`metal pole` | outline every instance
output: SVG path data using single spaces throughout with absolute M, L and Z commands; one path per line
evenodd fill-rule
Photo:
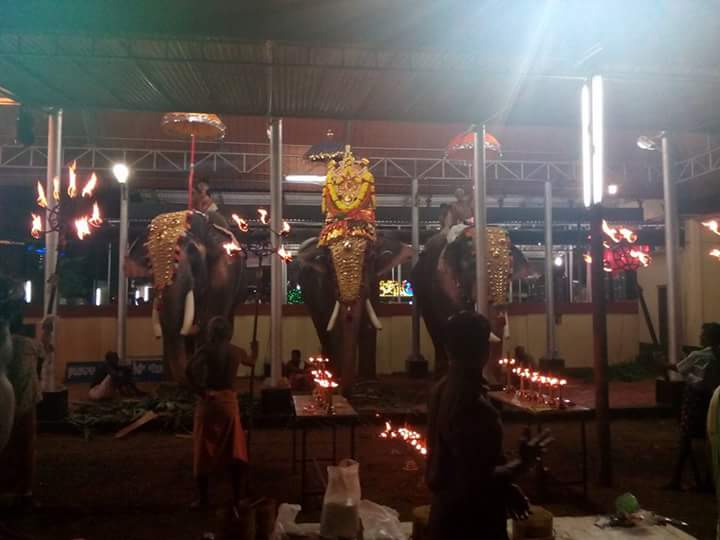
M 119 183 L 121 196 L 120 207 L 120 223 L 118 257 L 117 321 L 117 351 L 121 364 L 126 364 L 127 358 L 127 353 L 126 349 L 127 341 L 127 294 L 128 288 L 124 265 L 124 260 L 127 253 L 128 229 L 128 183 Z
M 486 206 L 486 155 L 484 142 L 485 138 L 485 125 L 478 130 L 474 130 L 473 145 L 474 214 L 474 223 L 476 262 L 476 312 L 488 317 L 487 254 L 487 246 L 486 227 L 487 223 Z
M 574 246 L 568 250 L 567 255 L 568 280 L 569 282 L 569 295 L 568 299 L 569 303 L 574 303 L 574 284 L 573 286 L 574 278 Z
M 603 258 L 602 204 L 595 204 L 591 209 L 591 235 L 593 328 L 594 374 L 595 390 L 597 435 L 600 454 L 600 483 L 608 486 L 612 484 L 612 462 L 609 411 L 608 370 L 607 320 Z
M 667 134 L 663 133 L 661 139 L 663 184 L 665 213 L 665 244 L 667 268 L 667 296 L 668 318 L 668 361 L 672 364 L 677 364 L 680 358 L 680 350 L 682 343 L 681 308 L 680 287 L 678 268 L 679 232 L 676 191 L 675 184 L 673 180 L 670 156 L 671 151 Z
M 418 263 L 420 248 L 419 213 L 418 202 L 419 182 L 418 178 L 413 178 L 412 183 L 411 195 L 412 199 L 411 215 L 412 231 L 412 244 L 413 250 L 412 261 L 413 267 Z M 412 352 L 412 360 L 418 360 L 420 356 L 420 322 L 417 302 L 413 300 L 412 309 L 412 342 L 411 346 Z
M 283 261 L 274 253 L 271 257 L 271 383 L 273 387 L 277 387 L 282 375 L 282 308 L 284 300 L 282 296 L 283 289 L 282 282 L 282 267 Z M 282 231 L 282 119 L 272 118 L 270 128 L 270 137 L 271 155 L 270 166 L 271 230 L 276 231 Z M 275 233 L 271 234 L 273 251 L 277 251 L 280 246 L 280 239 Z
M 552 203 L 552 186 L 549 181 L 545 183 L 545 287 L 546 321 L 546 359 L 553 359 L 555 356 L 555 309 L 554 286 L 553 234 L 552 227 L 553 214 Z
M 107 300 L 109 304 L 111 301 L 110 297 L 112 272 L 111 267 L 112 269 L 112 242 L 109 242 L 108 245 L 107 271 Z
M 47 206 L 46 213 L 46 231 L 50 230 L 52 221 L 59 218 L 56 212 L 58 203 L 51 195 L 54 190 L 54 179 L 60 177 L 62 161 L 62 128 L 63 112 L 61 108 L 51 112 L 48 117 L 48 152 L 46 182 Z M 59 232 L 47 232 L 45 239 L 45 261 L 44 314 L 54 317 L 57 313 L 58 296 L 57 291 L 57 279 Z M 52 353 L 48 351 L 43 376 L 43 382 L 44 390 L 51 392 L 55 390 L 55 373 L 56 325 L 52 324 L 54 328 L 50 345 Z

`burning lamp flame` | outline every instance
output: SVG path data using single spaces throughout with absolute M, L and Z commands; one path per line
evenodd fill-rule
M 650 257 L 648 254 L 638 250 L 630 250 L 630 256 L 638 260 L 643 267 L 648 267 L 651 261 Z
M 241 232 L 248 232 L 249 228 L 247 221 L 241 218 L 236 214 L 232 214 L 231 218 L 233 219 L 233 220 L 237 225 Z
M 602 227 L 605 234 L 609 237 L 616 243 L 618 243 L 623 240 L 627 241 L 629 243 L 634 243 L 637 241 L 637 237 L 636 233 L 629 229 L 623 227 L 615 228 L 609 226 L 605 220 L 603 220 Z
M 82 240 L 91 233 L 89 223 L 89 219 L 87 216 L 83 216 L 75 221 L 76 232 L 79 239 Z
M 228 242 L 222 245 L 228 255 L 232 255 L 235 253 L 243 251 L 237 243 L 233 242 Z
M 67 193 L 70 198 L 75 198 L 77 195 L 77 185 L 76 172 L 77 164 L 75 160 L 69 164 L 68 168 L 69 182 L 67 190 Z
M 87 222 L 92 226 L 96 228 L 100 227 L 102 225 L 103 221 L 101 216 L 99 207 L 97 201 L 93 205 L 92 215 Z
M 708 220 L 710 221 L 702 222 L 703 227 L 704 226 L 717 235 L 720 235 L 720 222 L 719 224 L 717 220 Z
M 47 208 L 48 204 L 47 197 L 46 199 L 45 191 L 41 183 L 38 180 L 37 185 L 37 198 L 36 200 L 38 205 L 42 208 Z
M 93 171 L 90 178 L 84 187 L 81 194 L 82 197 L 91 197 L 94 191 L 97 186 L 98 180 L 96 175 Z
M 287 262 L 291 262 L 292 260 L 292 255 L 288 252 L 286 251 L 284 246 L 282 246 L 278 249 L 277 253 L 280 258 L 284 261 Z
M 31 236 L 36 239 L 40 237 L 43 231 L 42 222 L 41 216 L 33 213 L 32 217 Z
M 260 208 L 257 209 L 257 210 L 260 220 L 262 224 L 267 225 L 268 223 L 268 211 L 264 209 Z
M 714 249 L 709 252 L 709 255 L 714 257 L 720 259 L 720 249 Z
M 281 234 L 285 235 L 289 233 L 291 229 L 290 225 L 287 221 L 283 221 L 282 229 Z
M 588 264 L 591 264 L 592 262 L 592 256 L 586 253 L 583 256 L 584 262 Z
M 60 180 L 58 176 L 53 177 L 53 198 L 56 202 L 60 200 Z

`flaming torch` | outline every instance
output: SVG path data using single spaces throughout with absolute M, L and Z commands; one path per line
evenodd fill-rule
M 717 220 L 713 219 L 705 222 L 702 222 L 702 225 L 709 229 L 712 232 L 717 235 L 720 235 L 720 225 Z
M 287 262 L 291 262 L 292 260 L 292 255 L 288 252 L 286 250 L 284 246 L 282 246 L 278 249 L 277 253 L 278 255 L 283 261 Z
M 86 215 L 74 221 L 75 222 L 76 234 L 80 240 L 82 240 L 91 233 L 89 225 L 89 219 Z
M 48 208 L 48 202 L 45 193 L 45 191 L 41 183 L 38 180 L 37 187 L 37 198 L 36 200 L 38 205 L 42 208 Z
M 262 224 L 267 225 L 268 223 L 268 211 L 262 208 L 258 208 L 257 210 L 259 217 L 260 220 Z
M 70 198 L 75 198 L 77 195 L 77 185 L 76 172 L 77 164 L 75 160 L 69 164 L 68 169 L 69 182 L 68 184 L 67 193 Z
M 56 202 L 60 200 L 60 180 L 58 176 L 53 177 L 53 198 Z
M 42 234 L 43 230 L 42 224 L 42 220 L 41 216 L 33 213 L 32 215 L 31 236 L 36 239 L 39 239 Z
M 290 233 L 291 228 L 290 224 L 286 221 L 283 221 L 282 230 L 280 234 L 282 235 L 286 235 Z
M 709 252 L 710 257 L 711 256 L 720 259 L 720 249 L 714 249 Z
M 93 172 L 91 176 L 81 192 L 81 197 L 91 197 L 94 191 L 97 186 L 98 180 L 96 174 Z
M 241 218 L 236 214 L 232 214 L 231 218 L 233 219 L 233 220 L 237 225 L 241 232 L 245 233 L 248 232 L 249 228 L 247 221 Z
M 93 209 L 92 214 L 88 221 L 91 226 L 95 228 L 99 228 L 103 222 L 100 212 L 99 207 L 97 201 L 93 205 Z

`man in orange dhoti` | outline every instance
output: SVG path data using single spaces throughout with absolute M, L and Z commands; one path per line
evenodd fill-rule
M 248 459 L 245 436 L 241 422 L 237 395 L 233 387 L 239 365 L 252 366 L 257 358 L 257 352 L 254 347 L 250 356 L 242 349 L 230 344 L 231 330 L 229 322 L 224 317 L 214 317 L 208 324 L 207 344 L 198 350 L 187 367 L 187 379 L 199 398 L 196 407 L 193 432 L 194 470 L 198 491 L 198 499 L 193 503 L 193 507 L 202 507 L 208 504 L 209 474 L 228 469 L 231 477 L 234 497 L 237 502 L 244 495 L 247 463 Z

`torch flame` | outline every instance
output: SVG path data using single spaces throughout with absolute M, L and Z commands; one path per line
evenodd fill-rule
M 290 225 L 287 221 L 283 221 L 282 231 L 281 234 L 287 234 L 289 233 L 291 229 Z
M 46 199 L 45 191 L 41 183 L 38 180 L 37 185 L 37 198 L 36 200 L 38 205 L 42 208 L 47 208 L 48 204 L 47 197 Z
M 89 219 L 87 216 L 83 216 L 75 221 L 76 232 L 79 239 L 82 240 L 91 233 L 89 225 Z
M 712 256 L 717 258 L 720 259 L 720 249 L 712 249 L 709 254 Z
M 69 164 L 68 168 L 69 182 L 68 186 L 67 193 L 70 198 L 75 198 L 77 195 L 77 187 L 76 174 L 77 164 L 75 160 Z
M 702 225 L 706 227 L 716 235 L 720 235 L 720 223 L 718 223 L 718 221 L 713 219 L 705 222 L 702 222 Z
M 240 246 L 235 242 L 228 242 L 222 245 L 228 255 L 232 255 L 237 252 L 241 252 L 242 250 Z
M 591 255 L 587 254 L 582 255 L 585 263 L 590 264 L 592 263 L 592 259 Z
M 84 187 L 81 194 L 82 197 L 88 197 L 92 196 L 93 192 L 97 186 L 98 180 L 96 175 L 93 171 L 90 178 Z
M 59 201 L 60 199 L 60 180 L 58 176 L 53 177 L 53 197 L 55 201 Z
M 291 262 L 292 260 L 292 255 L 286 251 L 284 246 L 282 246 L 278 249 L 277 253 L 278 255 L 283 261 L 287 262 Z
M 41 235 L 43 230 L 42 225 L 42 221 L 41 216 L 33 213 L 32 217 L 31 236 L 37 240 Z
M 262 224 L 267 225 L 268 223 L 268 214 L 267 210 L 260 208 L 257 209 L 257 210 L 260 220 Z
M 648 267 L 651 261 L 651 257 L 646 253 L 642 251 L 636 250 L 630 250 L 630 256 L 637 259 L 643 267 Z
M 96 228 L 100 227 L 102 225 L 103 221 L 101 216 L 99 207 L 97 202 L 93 203 L 93 208 L 92 215 L 88 221 L 90 225 Z
M 610 227 L 605 220 L 603 220 L 602 227 L 605 234 L 609 237 L 616 243 L 618 243 L 623 240 L 627 241 L 629 243 L 633 243 L 637 241 L 637 235 L 631 230 L 623 227 L 617 228 Z
M 233 219 L 233 220 L 237 225 L 241 232 L 248 232 L 249 228 L 248 224 L 245 220 L 241 218 L 236 214 L 232 214 L 231 218 Z

